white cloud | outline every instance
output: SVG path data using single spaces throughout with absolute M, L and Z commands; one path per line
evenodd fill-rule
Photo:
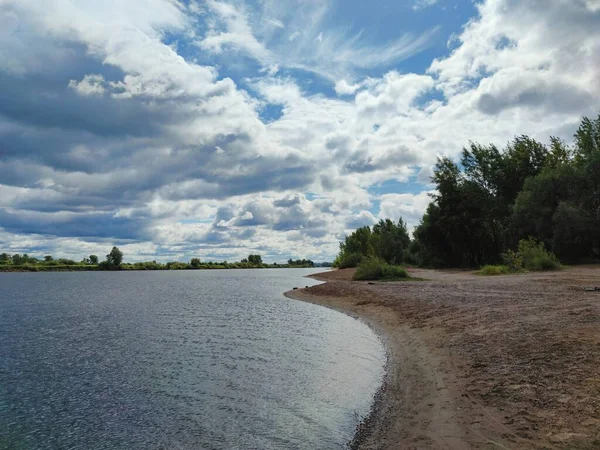
M 403 217 L 410 231 L 419 224 L 421 218 L 425 212 L 431 200 L 430 194 L 434 191 L 425 191 L 417 194 L 385 194 L 380 197 L 380 209 L 379 216 L 382 218 L 390 218 L 395 221 Z
M 104 94 L 106 90 L 105 85 L 106 81 L 102 75 L 97 75 L 91 74 L 86 76 L 80 81 L 70 80 L 69 87 L 75 90 L 80 94 L 85 96 L 96 95 L 100 95 Z
M 414 4 L 413 5 L 413 10 L 418 10 L 430 7 L 436 4 L 437 4 L 438 0 L 415 0 Z
M 310 1 L 295 3 L 265 0 L 253 9 L 241 1 L 182 4 L 171 0 L 140 0 L 99 2 L 0 0 L 0 75 L 6 81 L 0 89 L 0 136 L 5 144 L 0 165 L 0 245 L 14 252 L 36 247 L 74 258 L 101 251 L 117 240 L 127 245 L 128 259 L 175 259 L 193 256 L 235 259 L 257 250 L 281 261 L 289 256 L 331 259 L 337 250 L 337 238 L 354 225 L 371 223 L 379 218 L 404 218 L 413 228 L 428 205 L 428 185 L 419 193 L 370 195 L 367 188 L 387 180 L 427 182 L 438 154 L 455 157 L 469 140 L 502 145 L 517 134 L 528 133 L 545 141 L 551 133 L 569 139 L 582 114 L 596 115 L 600 97 L 600 11 L 595 2 L 540 1 L 488 0 L 478 5 L 479 14 L 459 33 L 453 53 L 434 61 L 425 75 L 380 68 L 397 63 L 429 46 L 436 30 L 413 36 L 406 34 L 390 43 L 373 43 L 367 35 L 327 26 L 326 17 L 332 3 Z M 198 39 L 200 51 L 215 53 L 241 52 L 259 61 L 263 71 L 244 81 L 253 89 L 246 92 L 230 79 L 226 57 L 219 68 L 185 59 L 164 42 L 166 35 L 196 36 L 200 20 L 209 32 Z M 290 76 L 289 68 L 305 68 L 330 79 L 339 97 L 307 93 L 305 83 Z M 258 113 L 279 105 L 281 114 L 264 124 Z M 362 68 L 380 69 L 380 75 L 362 79 L 354 74 Z
M 197 43 L 202 48 L 219 54 L 229 48 L 238 51 L 244 51 L 261 62 L 267 64 L 272 61 L 271 54 L 262 43 L 257 40 L 249 23 L 248 17 L 243 10 L 239 10 L 234 6 L 230 4 L 214 0 L 210 0 L 206 3 L 208 8 L 212 10 L 223 24 L 223 30 L 221 30 L 218 24 L 213 25 L 205 38 Z M 268 22 L 272 25 L 275 19 L 268 19 Z
M 201 48 L 220 54 L 227 51 L 242 52 L 254 58 L 262 65 L 278 64 L 283 67 L 307 70 L 331 80 L 350 75 L 356 70 L 369 69 L 387 66 L 403 61 L 429 47 L 440 28 L 429 29 L 419 36 L 404 32 L 397 38 L 384 43 L 373 44 L 363 32 L 354 33 L 346 28 L 330 28 L 327 22 L 333 4 L 332 0 L 300 2 L 294 0 L 262 1 L 259 8 L 253 8 L 244 2 L 228 3 L 212 0 L 207 3 L 208 8 L 218 16 L 206 35 L 199 43 Z

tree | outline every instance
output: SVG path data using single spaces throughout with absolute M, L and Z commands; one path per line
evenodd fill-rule
M 107 256 L 106 254 L 106 260 L 109 265 L 116 267 L 120 266 L 123 259 L 123 253 L 115 246 L 114 246 L 111 251 Z
M 248 258 L 249 263 L 253 264 L 254 265 L 261 265 L 262 263 L 262 257 L 259 255 L 249 255 Z
M 43 257 L 45 262 L 49 262 L 53 261 L 53 257 L 51 255 L 47 255 Z
M 191 267 L 195 268 L 195 269 L 199 268 L 201 264 L 201 260 L 198 258 L 192 258 L 190 262 Z
M 4 253 L 0 254 L 0 264 L 10 264 L 12 260 L 11 261 L 11 256 L 7 253 Z
M 90 263 L 96 265 L 97 265 L 99 260 L 97 255 L 90 255 L 89 258 Z
M 575 260 L 582 255 L 589 254 L 589 249 L 593 247 L 593 242 L 590 241 L 589 225 L 584 213 L 577 207 L 562 201 L 558 206 L 552 218 L 553 223 L 552 250 L 561 258 L 571 261 Z
M 404 257 L 404 253 L 408 248 L 410 244 L 410 239 L 406 225 L 403 219 L 399 219 L 397 226 L 391 219 L 382 220 L 378 224 L 374 225 L 371 237 L 371 244 L 374 249 L 377 256 L 390 264 L 402 264 Z
M 26 263 L 26 259 L 20 254 L 14 254 L 12 257 L 12 261 L 13 265 L 22 265 Z

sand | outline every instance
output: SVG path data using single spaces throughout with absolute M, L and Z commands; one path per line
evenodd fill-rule
M 372 415 L 359 431 L 354 447 L 364 449 L 600 449 L 600 291 L 588 291 L 584 288 L 600 286 L 600 267 L 576 267 L 552 273 L 482 277 L 471 272 L 412 270 L 412 275 L 426 281 L 368 283 L 351 281 L 353 270 L 328 271 L 315 277 L 328 283 L 287 293 L 290 297 L 336 309 L 367 322 L 381 337 L 389 353 L 384 385 L 378 396 Z

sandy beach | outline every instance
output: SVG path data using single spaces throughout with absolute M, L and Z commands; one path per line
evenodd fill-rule
M 371 416 L 358 434 L 354 447 L 363 449 L 600 449 L 600 291 L 589 291 L 584 288 L 600 286 L 600 268 L 591 266 L 564 269 L 560 272 L 483 277 L 470 272 L 450 271 L 411 270 L 411 275 L 426 280 L 405 282 L 352 282 L 353 269 L 325 272 L 314 277 L 327 282 L 317 286 L 287 292 L 289 297 L 336 309 L 366 322 L 380 335 L 388 350 L 388 362 L 385 380 Z

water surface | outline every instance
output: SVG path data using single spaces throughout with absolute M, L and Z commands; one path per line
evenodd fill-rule
M 352 436 L 358 418 L 366 414 L 381 380 L 384 352 L 380 342 L 367 326 L 336 311 L 284 298 L 282 293 L 294 286 L 312 285 L 317 282 L 302 277 L 312 271 L 297 269 L 162 272 L 18 273 L 0 275 L 0 449 L 328 449 L 342 448 Z

